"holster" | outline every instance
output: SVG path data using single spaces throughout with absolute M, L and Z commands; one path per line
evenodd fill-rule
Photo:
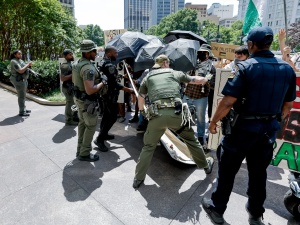
M 224 135 L 228 135 L 232 134 L 232 128 L 234 127 L 239 116 L 239 114 L 235 112 L 235 111 L 231 109 L 227 115 L 222 119 L 221 120 L 222 126 L 221 124 L 222 130 L 222 134 Z
M 85 99 L 84 102 L 84 112 L 88 112 L 86 113 L 96 116 L 99 108 L 99 105 L 97 101 L 91 101 L 87 99 Z
M 23 78 L 22 74 L 17 74 L 16 77 L 16 81 L 19 82 L 23 80 Z

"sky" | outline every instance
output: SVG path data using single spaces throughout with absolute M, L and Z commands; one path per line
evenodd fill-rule
M 75 8 L 75 16 L 78 25 L 85 25 L 90 24 L 99 25 L 102 30 L 124 29 L 124 0 L 74 0 Z M 234 4 L 234 16 L 237 15 L 238 9 L 238 0 L 185 0 L 185 3 L 190 2 L 193 4 L 207 4 L 209 9 L 212 3 L 219 3 L 223 5 Z

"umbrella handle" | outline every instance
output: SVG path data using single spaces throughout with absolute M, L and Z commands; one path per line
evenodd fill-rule
M 124 60 L 123 61 L 124 65 L 126 69 L 128 76 L 132 85 L 134 92 L 136 96 L 137 97 L 138 97 L 138 93 L 136 89 L 135 85 L 131 77 L 127 66 Z

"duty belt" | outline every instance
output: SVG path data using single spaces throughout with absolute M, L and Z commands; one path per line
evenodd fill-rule
M 157 107 L 158 109 L 167 108 L 174 108 L 175 106 L 175 100 L 173 99 L 163 99 L 155 101 L 154 102 L 154 103 Z
M 248 120 L 269 120 L 277 118 L 277 115 L 260 115 L 254 116 L 240 115 L 240 118 Z

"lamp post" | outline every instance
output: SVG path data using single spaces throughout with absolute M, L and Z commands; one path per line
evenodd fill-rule
M 287 28 L 288 30 L 287 26 L 287 22 L 286 7 L 286 0 L 283 0 L 284 12 L 285 27 L 286 35 L 286 45 L 288 45 L 288 35 L 287 32 L 288 34 L 287 30 L 288 32 Z
M 241 32 L 240 41 L 240 45 L 243 45 L 243 31 Z

